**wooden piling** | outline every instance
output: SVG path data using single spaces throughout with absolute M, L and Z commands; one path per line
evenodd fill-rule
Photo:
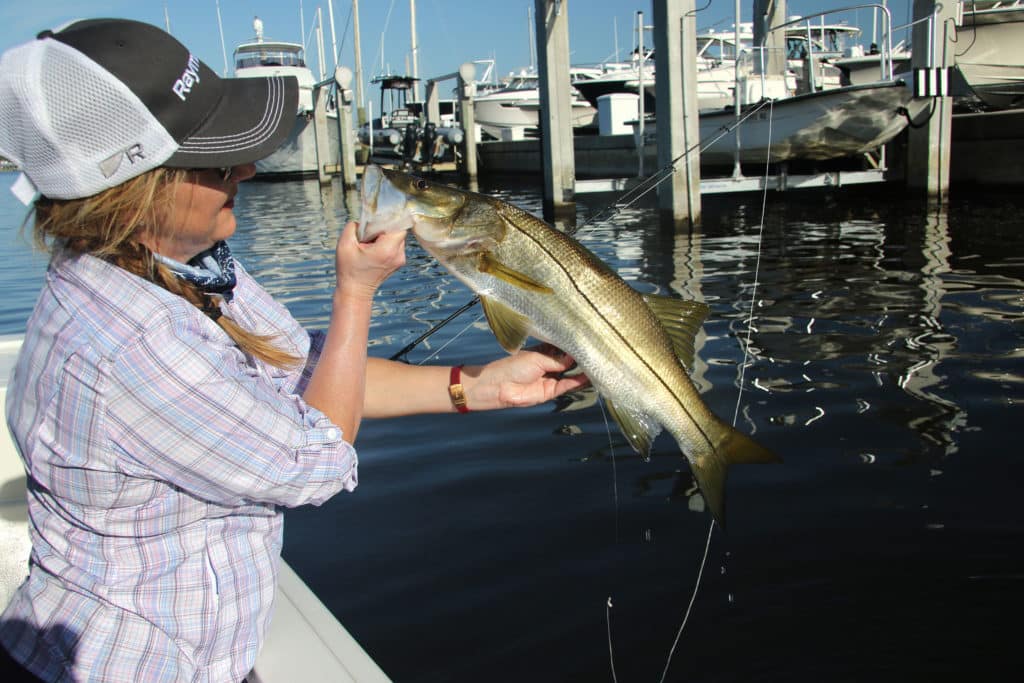
M 326 90 L 330 81 L 325 81 L 315 85 L 313 89 L 313 112 L 317 168 L 317 175 L 320 185 L 331 184 L 331 175 L 327 169 L 327 165 L 330 158 L 330 146 L 326 110 L 327 99 Z
M 570 76 L 569 71 L 568 0 L 535 0 L 535 17 L 540 83 L 540 118 L 544 181 L 544 215 L 551 219 L 575 212 L 575 165 L 574 158 Z
M 461 64 L 458 73 L 458 87 L 460 111 L 460 121 L 464 134 L 462 161 L 462 171 L 465 178 L 471 183 L 476 183 L 478 174 L 476 128 L 473 101 L 475 94 L 475 65 L 471 62 Z
M 347 189 L 353 188 L 357 186 L 356 165 L 356 143 L 352 120 L 352 110 L 353 94 L 350 88 L 352 82 L 353 74 L 351 70 L 343 66 L 338 66 L 335 72 L 335 79 L 338 89 L 339 152 L 341 157 L 343 187 Z
M 772 28 L 787 21 L 786 0 L 753 0 L 753 37 L 755 50 L 760 50 L 755 55 L 755 74 L 784 74 L 787 69 L 787 56 L 788 48 L 785 30 L 772 30 Z
M 657 142 L 659 172 L 674 166 L 674 172 L 658 185 L 659 204 L 663 217 L 676 227 L 691 227 L 701 222 L 699 131 L 696 56 L 696 21 L 694 0 L 653 0 L 655 41 L 658 48 L 655 54 Z
M 907 155 L 907 185 L 911 188 L 925 191 L 929 198 L 941 201 L 947 200 L 950 176 L 950 159 L 953 99 L 947 96 L 934 96 L 927 121 L 914 124 L 909 131 Z M 914 70 L 926 78 L 932 74 L 940 76 L 932 82 L 941 82 L 941 78 L 955 64 L 957 2 L 938 3 L 934 0 L 914 0 L 913 11 L 915 22 L 912 35 L 913 49 L 911 63 Z

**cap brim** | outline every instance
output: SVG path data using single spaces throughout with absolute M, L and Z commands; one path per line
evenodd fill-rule
M 282 145 L 292 131 L 297 113 L 298 95 L 298 80 L 293 76 L 262 78 L 231 78 L 221 80 L 224 88 L 220 101 L 201 126 L 182 141 L 178 150 L 163 164 L 168 167 L 183 168 L 205 168 L 228 167 L 254 162 L 267 157 Z

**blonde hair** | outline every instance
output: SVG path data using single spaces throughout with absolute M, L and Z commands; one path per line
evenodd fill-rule
M 177 186 L 188 178 L 189 170 L 158 168 L 90 197 L 68 200 L 38 199 L 35 208 L 34 240 L 38 248 L 47 251 L 67 250 L 79 254 L 88 253 L 114 264 L 183 298 L 207 314 L 217 311 L 211 316 L 243 351 L 271 365 L 282 368 L 296 368 L 302 359 L 277 347 L 272 336 L 256 334 L 243 328 L 230 318 L 219 314 L 219 309 L 212 297 L 189 282 L 178 277 L 152 257 L 152 252 L 136 238 L 141 233 L 163 229 L 162 222 L 173 207 L 172 197 Z

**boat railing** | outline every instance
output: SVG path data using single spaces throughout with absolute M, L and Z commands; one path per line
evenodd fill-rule
M 1016 8 L 1024 8 L 1024 0 L 960 0 L 960 12 L 979 12 L 993 10 L 1004 10 Z
M 771 27 L 771 32 L 791 26 L 806 25 L 808 38 L 807 45 L 808 52 L 807 59 L 809 64 L 815 63 L 814 43 L 810 39 L 812 31 L 817 27 L 812 27 L 811 20 L 831 15 L 865 9 L 870 9 L 878 12 L 882 19 L 882 31 L 879 58 L 880 80 L 891 80 L 893 76 L 892 43 L 892 21 L 891 12 L 885 4 L 867 3 L 826 10 L 786 21 Z M 815 85 L 812 80 L 812 90 Z M 813 69 L 811 75 L 813 80 Z

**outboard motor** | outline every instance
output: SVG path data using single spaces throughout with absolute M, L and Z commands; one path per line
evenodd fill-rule
M 402 155 L 403 161 L 406 165 L 410 165 L 414 159 L 417 153 L 417 147 L 419 140 L 419 129 L 417 125 L 413 123 L 406 126 L 403 139 L 402 148 Z
M 423 129 L 421 137 L 421 163 L 425 163 L 430 164 L 434 160 L 435 154 L 434 155 L 437 136 L 437 127 L 435 123 L 431 122 L 427 122 Z

